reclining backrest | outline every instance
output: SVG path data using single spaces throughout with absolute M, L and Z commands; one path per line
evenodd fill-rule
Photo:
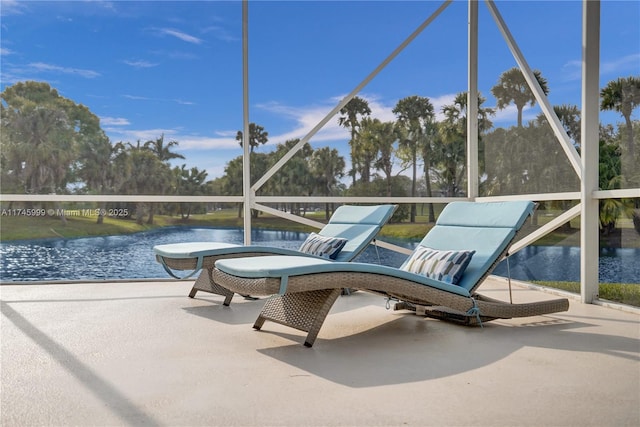
M 475 250 L 476 252 L 458 284 L 471 292 L 480 285 L 482 278 L 492 270 L 497 259 L 506 249 L 535 207 L 535 203 L 528 201 L 511 201 L 507 202 L 453 202 L 447 205 L 440 215 L 435 225 L 418 245 L 440 250 Z
M 336 209 L 329 222 L 318 234 L 328 237 L 341 237 L 348 240 L 344 247 L 336 257 L 336 261 L 351 261 L 362 252 L 377 234 L 385 223 L 390 219 L 397 206 L 395 205 L 355 206 L 351 205 L 343 205 Z

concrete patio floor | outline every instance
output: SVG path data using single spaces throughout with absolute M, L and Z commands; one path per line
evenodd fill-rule
M 262 303 L 235 297 L 230 307 L 221 306 L 221 298 L 201 293 L 193 300 L 187 297 L 191 282 L 147 282 L 2 286 L 1 361 L 1 425 L 7 426 L 333 426 L 640 426 L 640 316 L 637 311 L 625 311 L 572 301 L 568 312 L 517 320 L 493 321 L 482 328 L 459 326 L 405 312 L 386 310 L 384 299 L 362 292 L 338 299 L 312 348 L 303 347 L 303 333 L 268 322 L 260 332 L 251 329 Z M 519 286 L 513 291 L 516 303 L 556 297 L 543 292 Z M 480 288 L 485 295 L 507 299 L 504 281 L 491 279 Z

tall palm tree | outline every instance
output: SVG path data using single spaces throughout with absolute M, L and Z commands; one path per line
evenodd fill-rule
M 357 140 L 360 124 L 358 117 L 363 117 L 368 116 L 372 113 L 367 101 L 355 95 L 340 111 L 341 116 L 337 119 L 339 125 L 349 129 L 351 133 L 351 139 L 349 143 L 351 148 L 351 158 L 352 168 L 350 172 L 351 173 L 353 186 L 356 182 L 356 177 L 359 167 L 359 160 L 357 156 Z
M 185 157 L 181 154 L 171 151 L 171 148 L 179 145 L 178 141 L 173 140 L 165 145 L 164 140 L 164 133 L 158 139 L 145 142 L 144 147 L 149 149 L 156 155 L 159 160 L 163 162 L 167 162 L 172 159 L 185 159 Z
M 397 117 L 398 125 L 405 130 L 403 138 L 399 141 L 400 153 L 404 153 L 405 158 L 409 161 L 412 167 L 412 183 L 411 196 L 416 197 L 418 153 L 429 153 L 430 149 L 424 146 L 432 143 L 429 138 L 434 126 L 434 108 L 428 97 L 422 97 L 414 95 L 399 100 L 392 111 Z M 416 211 L 416 205 L 412 204 L 411 208 L 410 221 L 415 223 Z
M 144 143 L 143 148 L 151 151 L 161 163 L 168 165 L 171 159 L 186 159 L 183 155 L 171 151 L 171 148 L 180 144 L 177 141 L 173 140 L 165 145 L 164 140 L 164 134 L 161 134 L 161 136 L 155 140 L 150 140 Z M 152 203 L 149 206 L 149 218 L 148 223 L 152 225 L 156 206 L 156 204 Z M 163 193 L 167 190 L 162 187 L 157 187 L 156 191 L 162 191 Z M 166 178 L 163 182 L 167 182 Z M 154 185 L 151 182 L 150 185 Z
M 624 118 L 627 129 L 627 141 L 628 157 L 630 162 L 635 163 L 635 158 L 633 128 L 631 117 L 633 111 L 640 103 L 640 77 L 631 76 L 626 78 L 620 78 L 610 81 L 601 91 L 601 109 L 606 110 L 613 110 L 619 112 Z
M 268 132 L 265 131 L 263 127 L 254 123 L 249 123 L 249 136 L 250 152 L 254 152 L 255 147 L 256 149 L 260 144 L 265 145 L 268 141 Z M 238 131 L 236 135 L 236 142 L 237 140 L 242 148 L 243 145 L 243 131 Z
M 375 132 L 376 150 L 378 154 L 378 157 L 375 162 L 376 169 L 381 170 L 385 176 L 387 191 L 386 189 L 387 197 L 392 197 L 392 174 L 395 163 L 394 158 L 395 151 L 394 143 L 400 138 L 400 133 L 396 130 L 396 126 L 394 122 L 383 122 L 377 121 L 375 128 Z
M 518 127 L 522 127 L 522 115 L 524 107 L 528 104 L 533 107 L 536 102 L 534 94 L 527 84 L 523 74 L 519 68 L 515 67 L 502 73 L 496 85 L 491 90 L 492 94 L 497 98 L 497 109 L 503 109 L 513 102 L 516 106 L 518 114 L 517 117 L 517 123 Z M 542 76 L 540 71 L 535 70 L 532 72 L 546 96 L 549 92 L 546 79 Z
M 442 111 L 445 117 L 439 127 L 439 134 L 434 149 L 434 167 L 433 172 L 439 182 L 441 187 L 448 196 L 455 196 L 460 192 L 466 175 L 466 147 L 467 133 L 468 93 L 464 91 L 457 94 L 452 103 L 442 107 Z M 493 125 L 490 119 L 495 113 L 494 109 L 481 106 L 486 100 L 479 92 L 477 101 L 478 109 L 477 114 L 478 134 L 478 147 L 482 149 L 481 143 L 484 135 Z M 484 169 L 483 156 L 479 156 L 480 170 Z
M 358 143 L 355 148 L 356 156 L 359 160 L 360 167 L 361 181 L 365 186 L 369 184 L 371 180 L 371 169 L 373 166 L 377 156 L 379 135 L 381 124 L 382 124 L 379 119 L 373 119 L 369 117 L 366 117 L 361 120 L 361 128 L 360 133 L 358 136 Z

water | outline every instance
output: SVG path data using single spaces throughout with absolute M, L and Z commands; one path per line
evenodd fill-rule
M 160 264 L 156 262 L 152 248 L 156 245 L 192 241 L 215 241 L 241 244 L 243 240 L 243 230 L 231 228 L 196 228 L 172 227 L 128 235 L 67 239 L 47 239 L 5 243 L 0 243 L 0 279 L 5 282 L 10 281 L 102 280 L 119 279 L 152 279 L 169 277 Z M 579 248 L 567 247 L 529 247 L 515 254 L 510 261 L 510 267 L 513 278 L 523 280 L 560 280 L 579 281 Z M 640 249 L 610 249 L 600 254 L 600 282 L 615 282 L 640 283 Z M 252 231 L 252 242 L 258 244 L 297 249 L 307 237 L 307 233 L 287 231 L 261 230 Z M 406 256 L 389 250 L 369 246 L 356 260 L 361 262 L 378 263 L 399 268 Z M 495 270 L 495 274 L 507 276 L 506 264 L 502 262 Z M 389 241 L 397 245 L 412 248 L 418 242 L 403 241 Z
M 527 281 L 533 280 L 550 281 L 579 281 L 580 275 L 580 247 L 550 246 L 528 246 L 509 258 L 509 267 L 512 278 Z M 599 267 L 599 282 L 640 283 L 640 249 L 634 248 L 605 248 L 600 250 Z M 504 261 L 494 270 L 494 274 L 504 276 L 508 275 L 507 265 Z
M 198 228 L 171 227 L 128 235 L 66 239 L 44 239 L 4 243 L 0 243 L 0 280 L 6 281 L 102 280 L 147 278 L 149 279 L 170 277 L 156 260 L 152 248 L 156 245 L 184 242 L 203 241 L 211 241 L 242 244 L 244 237 L 242 230 L 233 228 Z M 252 234 L 252 243 L 298 250 L 309 233 L 253 229 Z M 380 260 L 388 265 L 398 266 L 404 261 L 404 256 L 379 247 Z M 358 257 L 358 261 L 379 263 L 375 248 L 369 248 Z

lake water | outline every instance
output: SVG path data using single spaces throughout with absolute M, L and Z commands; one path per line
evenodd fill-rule
M 156 262 L 152 248 L 156 245 L 181 242 L 200 241 L 215 241 L 241 244 L 243 240 L 243 230 L 230 228 L 197 228 L 172 227 L 129 235 L 65 239 L 47 239 L 5 243 L 0 243 L 0 278 L 3 282 L 22 281 L 141 279 L 169 278 L 160 264 Z M 558 280 L 575 281 L 579 280 L 580 249 L 572 247 L 528 247 L 510 258 L 510 267 L 513 278 L 523 280 Z M 617 282 L 640 283 L 640 249 L 612 249 L 600 253 L 600 282 Z M 299 232 L 264 230 L 253 230 L 252 243 L 297 249 L 309 234 Z M 356 260 L 399 267 L 407 256 L 381 248 L 368 247 Z M 413 249 L 418 242 L 404 241 L 389 241 L 397 245 Z M 495 270 L 495 274 L 506 276 L 508 271 L 503 261 Z

